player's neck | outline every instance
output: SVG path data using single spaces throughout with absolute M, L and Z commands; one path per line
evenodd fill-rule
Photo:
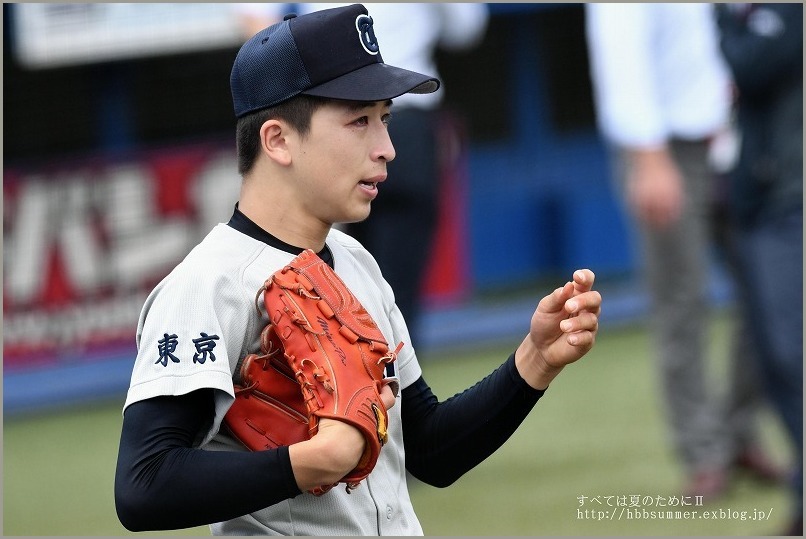
M 311 249 L 318 253 L 324 246 L 326 238 L 330 230 L 331 226 L 312 216 L 305 217 L 304 213 L 295 209 L 295 204 L 277 204 L 278 200 L 285 200 L 281 197 L 274 197 L 264 200 L 242 195 L 239 204 L 240 211 L 261 228 L 278 239 L 290 245 L 304 249 Z

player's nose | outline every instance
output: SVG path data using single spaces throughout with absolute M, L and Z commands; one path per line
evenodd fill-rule
M 396 156 L 396 152 L 387 129 L 383 129 L 379 131 L 379 135 L 374 149 L 373 150 L 373 160 L 382 160 L 388 162 L 392 161 Z

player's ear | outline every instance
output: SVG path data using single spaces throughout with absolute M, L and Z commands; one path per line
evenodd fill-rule
M 281 165 L 286 166 L 291 163 L 291 153 L 288 146 L 288 136 L 290 132 L 289 126 L 280 120 L 274 119 L 270 119 L 263 123 L 260 129 L 260 139 L 262 151 L 271 159 Z

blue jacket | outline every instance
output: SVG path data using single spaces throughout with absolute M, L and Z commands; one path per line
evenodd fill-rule
M 799 3 L 760 4 L 738 4 L 717 4 L 717 19 L 721 34 L 721 47 L 733 74 L 737 92 L 736 110 L 741 139 L 740 157 L 732 174 L 732 207 L 740 224 L 747 225 L 797 211 L 802 212 L 803 184 L 802 150 L 803 146 L 803 5 Z

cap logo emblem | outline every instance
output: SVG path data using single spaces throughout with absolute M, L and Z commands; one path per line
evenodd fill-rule
M 379 46 L 374 31 L 373 20 L 370 16 L 361 14 L 357 17 L 355 22 L 360 41 L 363 48 L 368 54 L 375 55 L 379 53 Z

